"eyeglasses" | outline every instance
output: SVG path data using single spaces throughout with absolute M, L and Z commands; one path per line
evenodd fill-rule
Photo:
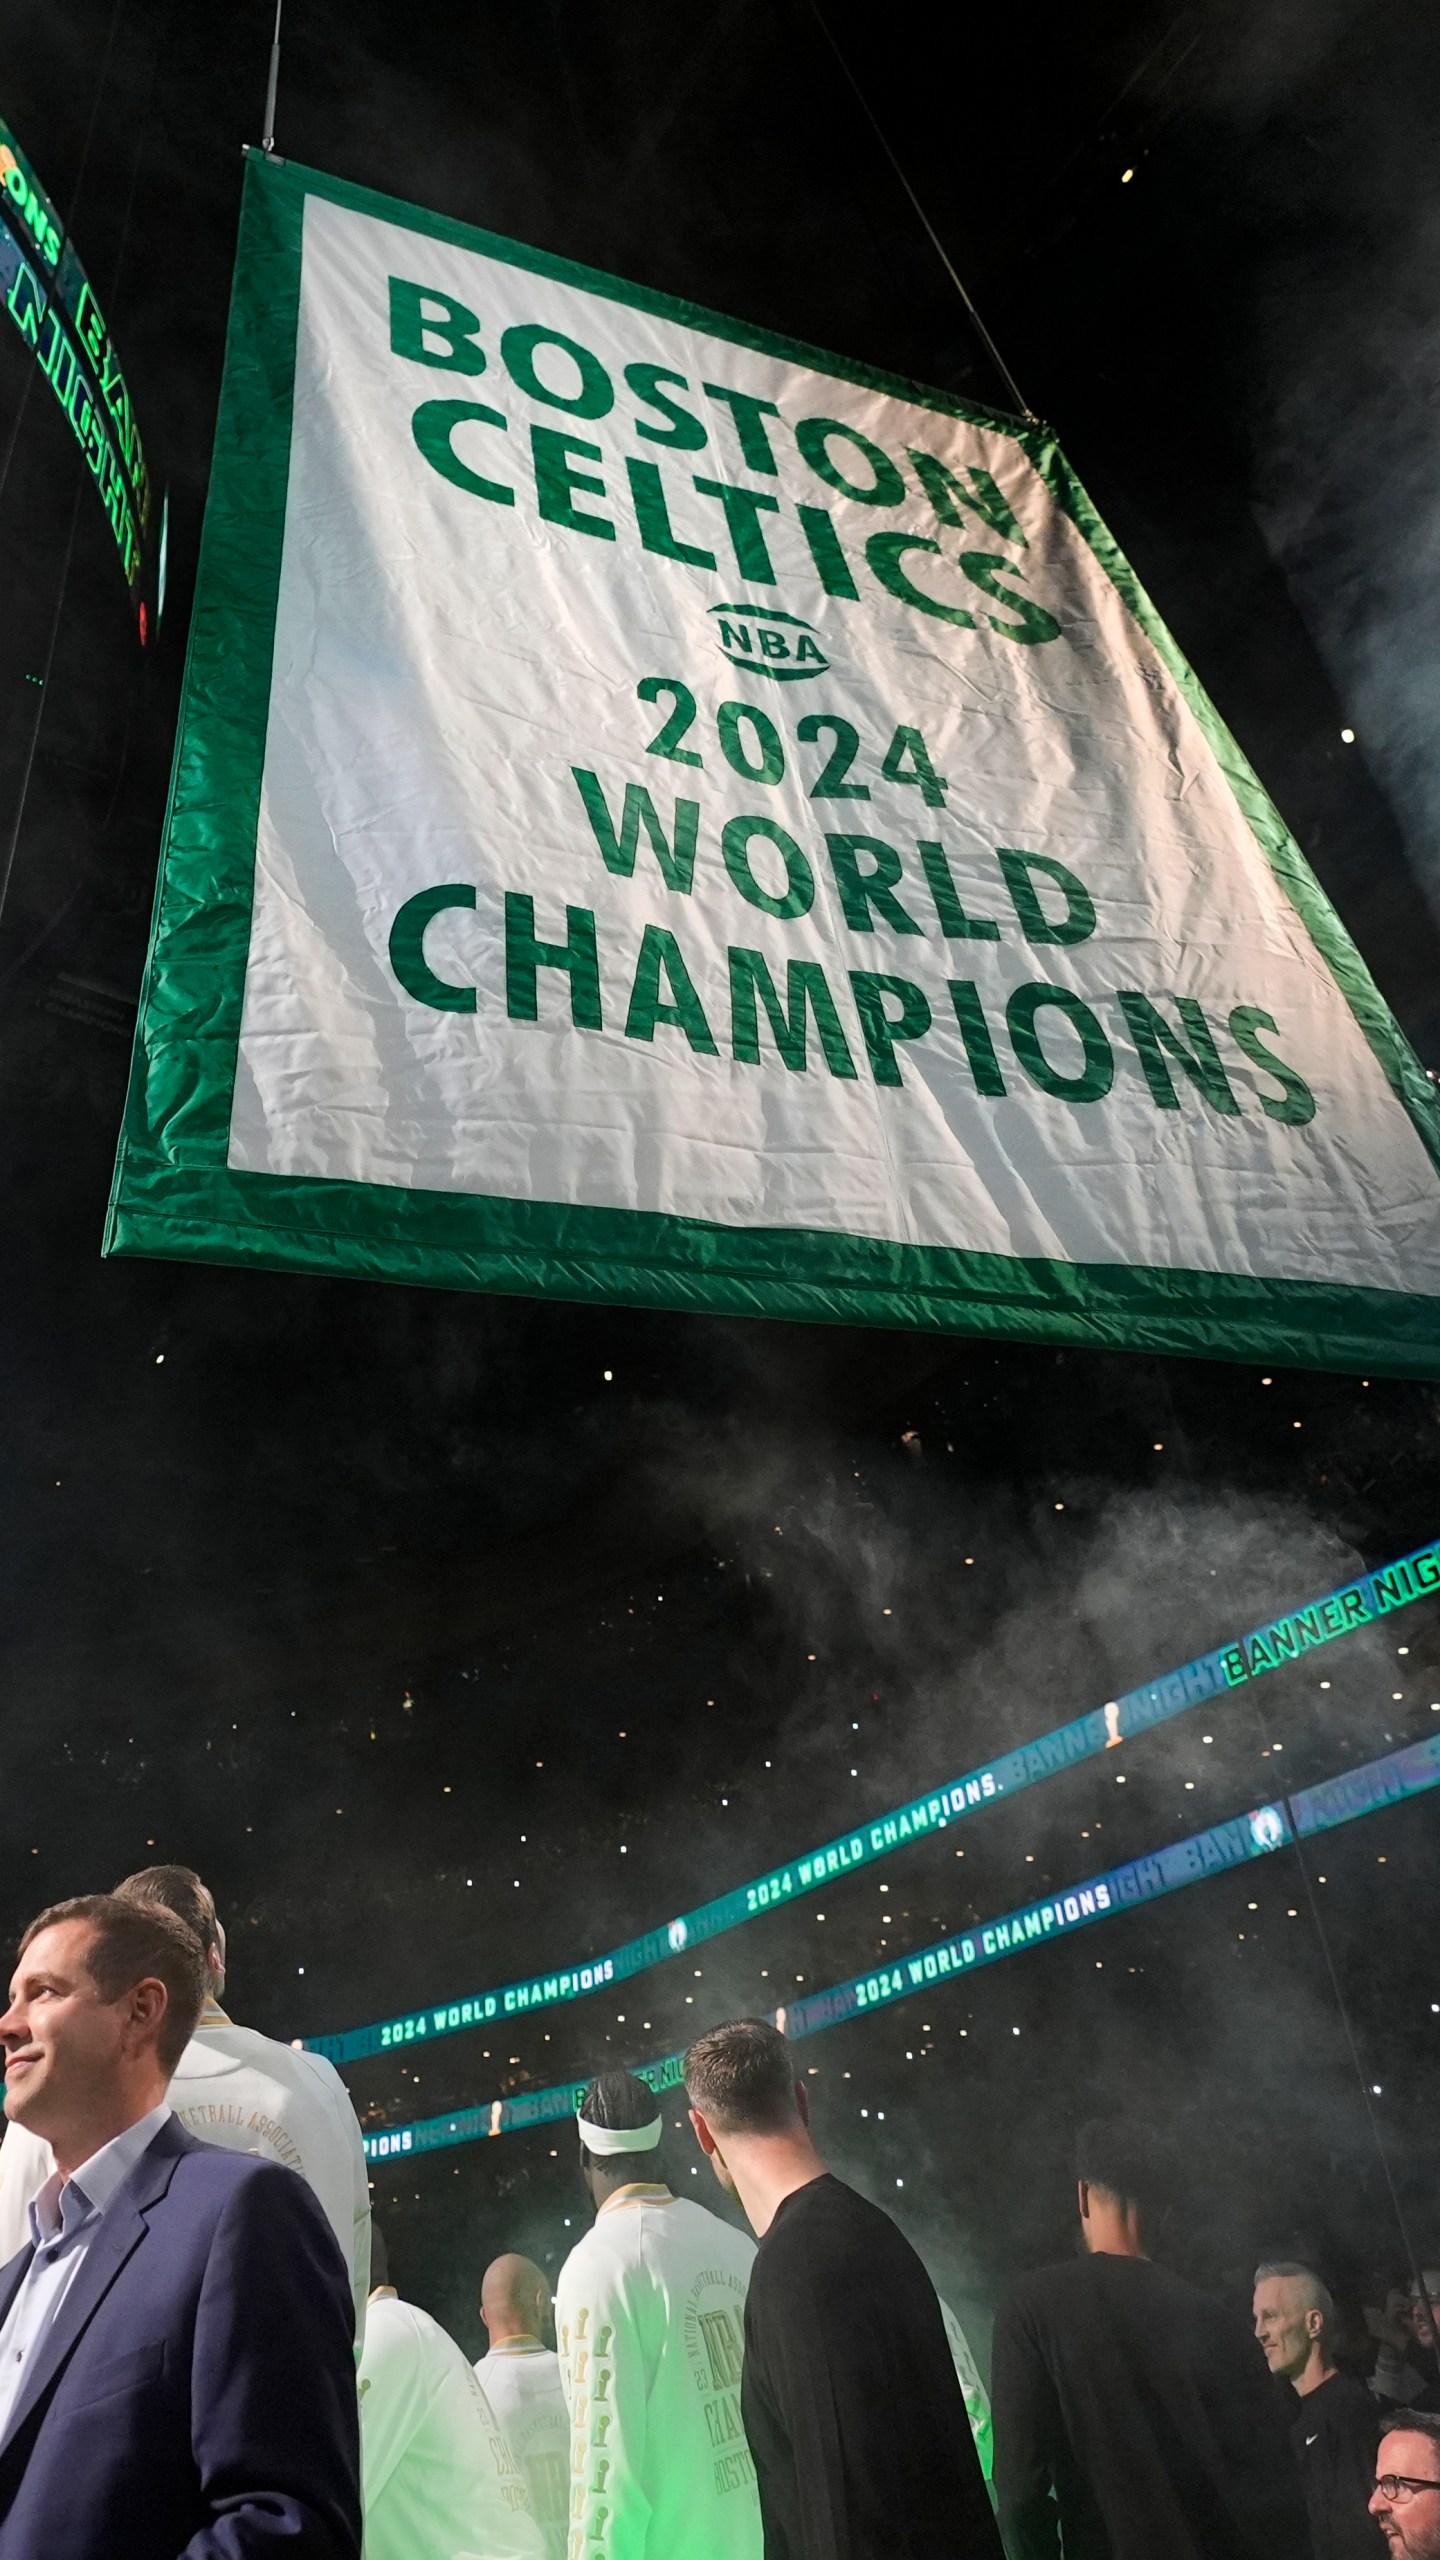
M 1375 2489 L 1391 2504 L 1406 2503 L 1417 2494 L 1427 2490 L 1433 2491 L 1440 2490 L 1440 2479 L 1416 2479 L 1402 2475 L 1389 2474 L 1376 2476 Z

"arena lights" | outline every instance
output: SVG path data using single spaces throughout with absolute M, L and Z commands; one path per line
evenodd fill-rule
M 1440 1784 L 1440 1737 L 1434 1737 L 1241 1815 L 930 1946 L 777 2010 L 776 2022 L 791 2039 L 803 2038 L 1056 1939 L 1417 1795 Z M 571 2118 L 587 2084 L 574 2081 L 517 2098 L 497 2098 L 464 2110 L 365 2136 L 366 2159 L 379 2163 Z M 658 2093 L 680 2084 L 683 2056 L 676 2052 L 657 2062 L 633 2067 Z
M 34 355 L 79 444 L 107 516 L 137 614 L 142 642 L 148 634 L 144 594 L 147 541 L 152 507 L 150 479 L 128 389 L 103 313 L 61 218 L 6 125 L 0 119 L 0 302 Z
M 839 1875 L 869 1864 L 1001 1797 L 1014 1795 L 1151 1728 L 1440 1589 L 1439 1539 L 1171 1672 L 962 1776 L 601 1956 L 352 2031 L 304 2040 L 337 2065 L 585 1997 L 696 1946 Z

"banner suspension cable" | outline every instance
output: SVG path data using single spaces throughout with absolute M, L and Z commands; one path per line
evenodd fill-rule
M 1029 422 L 1039 423 L 1038 415 L 1028 404 L 982 319 L 936 229 L 823 16 L 817 0 L 809 0 L 812 13 L 843 74 L 888 159 L 901 186 L 951 280 L 982 344 L 1019 413 Z
M 266 96 L 262 127 L 261 151 L 268 158 L 275 158 L 275 123 L 280 57 L 283 0 L 276 0 L 275 20 L 269 61 Z

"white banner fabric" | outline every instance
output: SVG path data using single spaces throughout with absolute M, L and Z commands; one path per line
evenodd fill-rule
M 252 164 L 221 432 L 139 1060 L 112 1211 L 111 1245 L 579 1295 L 1433 1371 L 1440 1215 L 1434 1096 L 1297 850 L 1043 428 L 1023 426 L 324 179 Z

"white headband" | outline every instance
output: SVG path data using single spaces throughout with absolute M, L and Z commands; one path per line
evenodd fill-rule
M 633 2127 L 608 2127 L 594 2123 L 577 2113 L 577 2121 L 583 2146 L 600 2156 L 649 2151 L 656 2147 L 661 2139 L 664 2123 L 658 2114 L 649 2124 Z

